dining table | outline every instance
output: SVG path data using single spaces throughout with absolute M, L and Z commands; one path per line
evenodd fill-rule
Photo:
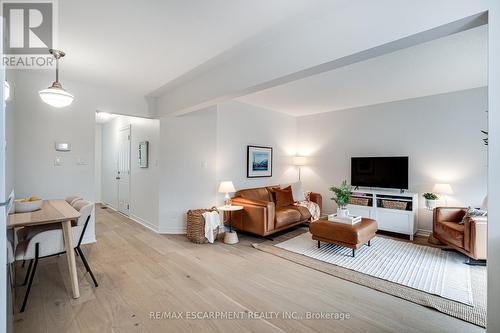
M 61 224 L 63 232 L 64 245 L 67 259 L 72 290 L 72 295 L 75 299 L 80 297 L 80 296 L 75 257 L 74 244 L 72 233 L 71 221 L 78 219 L 80 217 L 80 213 L 64 200 L 44 200 L 40 209 L 32 212 L 18 213 L 8 215 L 7 228 L 18 228 L 22 227 L 55 224 Z

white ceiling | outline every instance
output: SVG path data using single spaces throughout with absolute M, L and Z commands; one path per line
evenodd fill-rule
M 64 82 L 64 77 L 84 82 L 92 82 L 101 86 L 112 86 L 131 92 L 145 95 L 229 49 L 256 35 L 298 16 L 323 0 L 167 0 L 150 0 L 146 1 L 130 0 L 61 0 L 59 4 L 59 40 L 58 47 L 68 53 L 61 65 L 61 77 Z
M 264 90 L 236 99 L 242 102 L 297 116 L 325 112 L 443 93 L 478 87 L 487 85 L 487 25 L 479 27 L 361 62 Z

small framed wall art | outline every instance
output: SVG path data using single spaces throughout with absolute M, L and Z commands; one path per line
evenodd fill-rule
M 249 145 L 247 148 L 247 178 L 272 177 L 273 155 L 273 151 L 272 147 L 254 146 Z

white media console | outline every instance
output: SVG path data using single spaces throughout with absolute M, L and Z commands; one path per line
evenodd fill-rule
M 414 193 L 386 190 L 366 190 L 361 189 L 357 190 L 353 190 L 351 202 L 347 207 L 351 215 L 359 215 L 366 218 L 376 219 L 379 230 L 387 231 L 409 235 L 410 239 L 413 240 L 413 237 L 417 230 L 418 195 Z

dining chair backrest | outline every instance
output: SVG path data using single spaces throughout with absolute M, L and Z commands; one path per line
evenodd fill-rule
M 78 195 L 72 195 L 74 196 L 69 196 L 65 198 L 65 200 L 68 204 L 73 205 L 78 201 L 83 199 L 82 198 L 82 197 Z
M 77 221 L 77 225 L 82 226 L 86 222 L 87 218 L 87 217 L 91 216 L 92 212 L 94 208 L 94 203 L 84 200 L 78 200 L 73 206 L 80 214 L 80 216 Z

